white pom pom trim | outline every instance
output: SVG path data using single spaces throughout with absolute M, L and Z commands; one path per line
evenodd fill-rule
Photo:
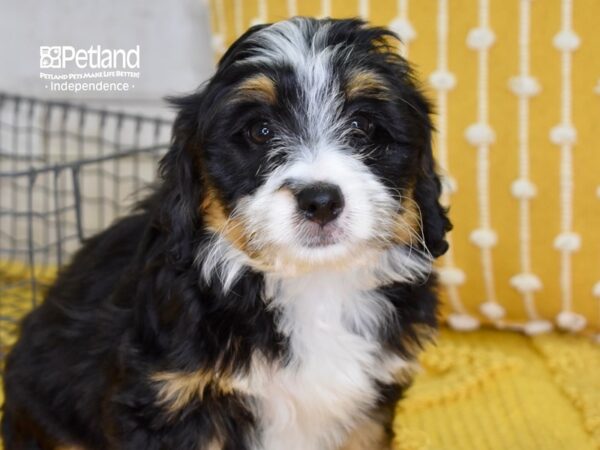
M 572 126 L 568 124 L 561 124 L 552 128 L 550 132 L 550 139 L 554 144 L 559 145 L 564 145 L 575 144 L 577 137 L 577 133 L 576 129 Z
M 478 320 L 474 317 L 468 314 L 454 313 L 449 315 L 447 319 L 449 326 L 453 329 L 461 331 L 471 331 L 479 328 L 480 324 Z
M 576 50 L 579 46 L 581 41 L 579 37 L 576 33 L 571 30 L 563 30 L 554 36 L 553 44 L 558 50 L 565 51 L 572 51 Z
M 481 248 L 490 248 L 496 245 L 498 240 L 496 232 L 491 229 L 480 228 L 475 230 L 471 232 L 470 237 L 470 241 L 474 244 Z
M 585 317 L 579 314 L 569 311 L 562 311 L 557 315 L 556 320 L 558 327 L 563 330 L 568 331 L 576 332 L 581 330 L 586 327 L 587 322 Z
M 429 75 L 429 81 L 432 87 L 438 90 L 443 91 L 448 91 L 454 88 L 456 83 L 455 76 L 450 72 L 446 70 L 437 70 Z
M 508 84 L 511 91 L 515 94 L 519 96 L 527 97 L 531 97 L 536 95 L 542 90 L 536 78 L 526 75 L 521 75 L 510 78 Z
M 519 199 L 530 199 L 536 196 L 537 192 L 536 186 L 528 179 L 518 179 L 513 182 L 511 186 L 511 191 L 513 196 Z
M 464 284 L 466 277 L 465 273 L 461 269 L 454 267 L 440 267 L 437 271 L 439 281 L 443 284 L 447 286 L 458 286 Z
M 389 23 L 389 28 L 398 35 L 403 43 L 409 43 L 416 38 L 417 34 L 414 28 L 410 22 L 404 18 L 396 18 Z
M 488 145 L 494 142 L 495 138 L 495 134 L 492 128 L 488 124 L 482 123 L 476 123 L 471 125 L 466 129 L 465 136 L 467 140 L 471 145 L 476 146 L 488 144 Z
M 531 336 L 536 335 L 547 333 L 553 330 L 553 326 L 550 321 L 544 320 L 538 319 L 540 320 L 532 320 L 527 322 L 524 326 L 523 330 L 526 334 Z
M 494 33 L 491 29 L 483 27 L 479 27 L 471 30 L 468 34 L 467 39 L 467 46 L 472 49 L 477 50 L 483 50 L 487 49 L 492 46 L 495 41 L 495 37 Z
M 574 232 L 563 232 L 556 237 L 554 241 L 554 246 L 557 250 L 573 252 L 578 250 L 581 246 L 581 239 L 580 235 Z
M 492 302 L 488 301 L 480 305 L 480 310 L 483 315 L 492 321 L 496 321 L 502 319 L 505 315 L 505 309 L 501 305 L 496 302 Z
M 539 277 L 533 274 L 529 273 L 521 273 L 514 276 L 510 279 L 510 285 L 514 288 L 521 293 L 526 293 L 538 291 L 542 289 L 542 283 Z
M 592 290 L 593 296 L 600 298 L 600 281 L 596 282 Z

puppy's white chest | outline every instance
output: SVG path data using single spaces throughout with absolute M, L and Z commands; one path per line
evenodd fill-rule
M 261 449 L 314 450 L 338 448 L 346 434 L 374 403 L 377 397 L 376 380 L 391 381 L 390 366 L 384 362 L 379 344 L 373 337 L 387 313 L 385 301 L 372 292 L 363 291 L 356 281 L 343 276 L 323 274 L 293 280 L 277 281 L 271 293 L 273 305 L 281 310 L 279 329 L 289 340 L 290 361 L 276 366 L 257 363 L 252 390 L 257 401 L 262 424 Z

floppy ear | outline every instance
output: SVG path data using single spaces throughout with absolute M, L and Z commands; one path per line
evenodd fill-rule
M 406 141 L 404 145 L 409 146 L 412 151 L 416 151 L 418 155 L 414 166 L 416 171 L 413 188 L 413 198 L 419 206 L 422 220 L 422 232 L 426 246 L 433 257 L 439 257 L 447 251 L 448 244 L 444 237 L 452 227 L 447 215 L 447 209 L 440 204 L 440 199 L 442 188 L 441 182 L 436 170 L 432 149 L 432 134 L 434 127 L 431 119 L 432 107 L 426 96 L 422 91 L 409 63 L 395 51 L 396 46 L 388 47 L 384 39 L 385 51 L 385 60 L 392 73 L 397 107 L 402 112 L 403 120 L 401 124 L 402 129 L 401 133 Z M 391 32 L 382 30 L 383 37 L 390 37 L 397 42 L 401 42 L 398 36 Z
M 414 82 L 409 68 L 409 81 L 414 87 L 404 93 L 403 98 L 405 102 L 411 105 L 411 111 L 407 112 L 413 117 L 409 124 L 413 130 L 414 140 L 413 145 L 419 149 L 419 159 L 416 167 L 417 171 L 413 195 L 415 200 L 419 206 L 422 218 L 422 230 L 426 246 L 434 258 L 446 253 L 448 246 L 445 235 L 452 227 L 447 215 L 447 209 L 440 204 L 440 199 L 442 187 L 440 178 L 436 171 L 436 166 L 432 149 L 432 139 L 433 125 L 431 121 L 432 107 L 425 96 Z
M 420 208 L 422 217 L 422 229 L 425 242 L 432 256 L 436 257 L 440 256 L 446 252 L 448 248 L 448 244 L 445 239 L 445 235 L 452 227 L 447 215 L 447 209 L 440 204 L 439 200 L 441 193 L 441 182 L 439 177 L 435 171 L 435 165 L 431 149 L 429 145 L 422 156 L 420 173 L 417 178 L 414 191 L 414 198 Z
M 198 208 L 201 202 L 202 190 L 202 184 L 200 166 L 200 144 L 199 129 L 204 91 L 200 91 L 185 97 L 168 99 L 171 103 L 179 109 L 172 131 L 172 142 L 169 150 L 162 159 L 159 166 L 159 174 L 162 182 L 158 195 L 158 214 L 157 221 L 161 229 L 166 232 L 167 240 L 167 249 L 172 261 L 183 261 L 193 258 L 194 241 L 197 234 L 201 229 L 201 220 Z
M 135 297 L 134 317 L 136 332 L 136 338 L 144 342 L 143 348 L 150 349 L 155 354 L 165 348 L 161 332 L 161 317 L 166 307 L 177 308 L 184 304 L 182 299 L 193 291 L 194 281 L 190 281 L 190 268 L 194 261 L 197 242 L 202 229 L 199 209 L 202 185 L 197 163 L 199 149 L 198 130 L 202 93 L 198 92 L 189 96 L 170 100 L 179 110 L 173 128 L 171 146 L 159 163 L 159 184 L 155 193 L 139 205 L 150 214 L 150 223 L 143 236 L 135 258 L 135 268 L 123 283 L 123 298 Z

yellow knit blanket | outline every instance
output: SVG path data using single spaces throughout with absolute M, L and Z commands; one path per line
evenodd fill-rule
M 395 424 L 397 450 L 583 450 L 600 449 L 600 347 L 585 338 L 567 335 L 551 334 L 532 338 L 507 332 L 484 330 L 471 333 L 458 333 L 444 330 L 436 346 L 429 347 L 422 357 L 422 372 L 404 400 L 399 403 Z

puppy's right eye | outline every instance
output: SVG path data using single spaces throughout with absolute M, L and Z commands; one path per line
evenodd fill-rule
M 267 143 L 274 137 L 274 133 L 269 123 L 265 121 L 256 121 L 250 125 L 247 129 L 247 134 L 249 139 L 256 144 L 263 145 Z
M 363 138 L 370 138 L 372 135 L 375 127 L 372 121 L 365 115 L 360 114 L 355 116 L 350 120 L 349 125 L 350 130 L 355 134 Z

